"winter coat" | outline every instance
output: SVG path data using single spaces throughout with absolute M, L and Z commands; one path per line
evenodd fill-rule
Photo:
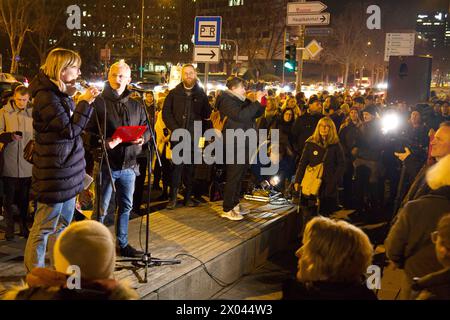
M 81 278 L 80 289 L 71 289 L 67 288 L 67 275 L 61 273 L 54 270 L 50 270 L 45 268 L 34 268 L 31 273 L 27 275 L 27 285 L 15 288 L 9 291 L 3 296 L 3 300 L 135 300 L 139 298 L 136 291 L 123 282 L 119 282 L 113 279 L 87 280 Z M 29 281 L 32 274 L 33 281 Z
M 236 164 L 238 153 L 245 152 L 245 163 L 249 164 L 254 153 L 250 149 L 250 142 L 248 138 L 245 139 L 245 150 L 238 150 L 238 144 L 234 141 L 227 141 L 226 136 L 226 130 L 230 129 L 234 130 L 241 129 L 245 131 L 256 128 L 256 119 L 264 113 L 264 108 L 258 101 L 252 102 L 247 99 L 243 101 L 230 92 L 226 91 L 219 96 L 216 102 L 216 107 L 220 112 L 221 118 L 227 117 L 224 127 L 224 142 L 226 149 L 224 155 L 226 156 L 232 149 L 235 156 L 234 160 Z M 252 149 L 254 146 L 256 151 L 256 146 L 252 145 Z
M 364 160 L 375 161 L 380 161 L 382 153 L 383 145 L 383 137 L 379 121 L 376 119 L 369 122 L 364 122 L 361 128 L 361 133 L 358 137 L 355 145 L 358 149 L 357 157 Z
M 347 160 L 353 159 L 352 158 L 351 152 L 353 147 L 355 147 L 357 141 L 359 136 L 361 133 L 360 128 L 357 127 L 354 123 L 350 121 L 350 123 L 339 131 L 339 138 L 345 154 Z
M 446 268 L 433 273 L 432 273 L 420 278 L 413 284 L 412 288 L 415 292 L 421 290 L 420 294 L 418 295 L 417 300 L 450 300 L 450 268 Z
M 292 133 L 293 137 L 296 137 L 296 141 L 294 143 L 294 147 L 299 159 L 303 151 L 306 140 L 313 134 L 320 119 L 324 117 L 322 114 L 314 114 L 306 113 L 295 120 L 295 121 L 292 127 Z
M 258 101 L 252 102 L 247 99 L 244 102 L 230 92 L 226 91 L 221 94 L 217 99 L 216 103 L 216 107 L 220 112 L 222 118 L 227 117 L 227 120 L 225 124 L 224 129 L 242 129 L 245 131 L 251 128 L 256 128 L 255 122 L 257 118 L 264 114 L 264 108 Z
M 438 271 L 442 268 L 438 262 L 435 253 L 434 245 L 431 240 L 430 234 L 435 231 L 439 220 L 442 216 L 450 211 L 450 186 L 446 186 L 432 191 L 428 194 L 407 203 L 399 212 L 385 242 L 386 253 L 388 258 L 405 271 L 409 278 L 420 277 L 432 272 Z
M 158 151 L 162 156 L 164 151 L 165 153 L 164 155 L 166 159 L 171 159 L 172 157 L 172 152 L 170 147 L 170 143 L 165 141 L 166 136 L 164 134 L 164 129 L 168 129 L 168 135 L 170 138 L 170 132 L 163 121 L 162 118 L 162 114 L 163 113 L 159 112 L 156 118 L 155 130 L 157 145 Z
M 81 103 L 76 107 L 71 97 L 61 91 L 41 70 L 30 84 L 33 99 L 33 127 L 35 131 L 35 145 L 33 154 L 32 183 L 32 188 L 31 192 L 35 199 L 43 203 L 60 203 L 73 198 L 83 190 L 83 183 L 85 176 L 85 156 L 81 133 L 85 128 L 91 116 L 93 108 L 87 103 Z
M 192 90 L 192 94 L 188 96 L 185 91 L 183 83 L 179 83 L 175 88 L 170 91 L 165 100 L 162 112 L 162 118 L 168 129 L 172 132 L 177 129 L 180 128 L 188 129 L 192 135 L 194 131 L 194 121 L 202 121 L 203 129 L 204 131 L 210 127 L 206 120 L 210 118 L 211 110 L 208 99 L 205 93 L 198 84 L 195 84 Z
M 364 283 L 336 283 L 324 281 L 319 281 L 304 283 L 299 282 L 294 279 L 290 279 L 283 284 L 282 289 L 283 295 L 282 300 L 377 300 L 377 298 L 373 291 L 370 291 Z
M 337 187 L 342 177 L 345 170 L 345 163 L 344 154 L 341 145 L 338 143 L 327 146 L 328 152 L 324 160 L 322 183 L 319 192 L 319 197 L 327 197 L 336 198 L 337 194 Z M 305 173 L 306 167 L 309 165 L 313 167 L 321 163 L 326 150 L 327 149 L 314 142 L 310 137 L 306 142 L 297 170 L 295 177 L 295 183 L 301 183 Z
M 32 111 L 31 104 L 22 110 L 15 106 L 14 101 L 10 100 L 0 111 L 0 142 L 4 144 L 3 154 L 2 154 L 4 163 L 3 170 L 1 175 L 5 177 L 22 178 L 27 178 L 32 176 L 32 165 L 23 158 L 23 151 L 28 142 L 33 139 L 33 128 Z M 13 141 L 11 134 L 16 131 L 22 131 L 22 140 L 17 141 Z
M 111 87 L 106 81 L 104 91 L 95 100 L 93 104 L 95 111 L 88 125 L 87 130 L 91 136 L 90 139 L 92 145 L 96 145 L 95 141 L 97 140 L 96 135 L 98 135 L 98 128 L 96 119 L 97 115 L 103 132 L 105 132 L 104 126 L 106 113 L 106 130 L 105 139 L 111 138 L 118 127 L 125 126 L 147 126 L 147 120 L 145 112 L 141 103 L 130 98 L 131 92 L 126 89 L 120 97 Z M 136 157 L 142 152 L 142 146 L 136 144 L 126 143 L 121 143 L 113 149 L 108 149 L 109 162 L 112 170 L 121 170 L 129 168 L 137 169 Z M 150 135 L 147 128 L 144 134 L 144 143 L 149 140 Z M 78 104 L 88 104 L 84 100 Z

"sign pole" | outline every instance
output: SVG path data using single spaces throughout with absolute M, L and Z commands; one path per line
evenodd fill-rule
M 206 95 L 208 94 L 208 87 L 207 85 L 208 83 L 209 67 L 209 63 L 205 63 L 205 68 L 204 83 L 204 87 Z
M 297 53 L 296 51 L 297 57 L 297 61 L 298 61 L 297 65 L 296 86 L 296 91 L 297 93 L 301 92 L 302 75 L 303 69 L 303 53 L 304 43 L 305 27 L 306 26 L 302 25 L 299 28 L 300 34 L 298 39 L 297 48 Z M 301 3 L 305 3 L 307 1 L 305 0 L 300 0 Z
M 285 53 L 286 47 L 286 39 L 287 27 L 285 27 L 284 30 L 283 48 L 284 52 L 283 56 L 282 71 L 282 82 L 284 85 L 285 81 L 285 71 L 286 55 L 286 51 Z
M 296 93 L 301 92 L 302 75 L 303 69 L 303 59 L 304 41 L 305 25 L 304 27 L 303 25 L 299 27 L 300 31 L 300 34 L 297 45 L 297 62 L 298 60 L 297 67 L 296 88 Z

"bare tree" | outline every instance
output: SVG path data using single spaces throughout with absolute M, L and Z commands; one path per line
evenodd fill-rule
M 9 38 L 11 53 L 11 64 L 10 73 L 17 73 L 18 67 L 18 58 L 20 55 L 27 32 L 31 32 L 31 23 L 30 16 L 36 0 L 2 0 L 0 3 L 0 7 L 1 21 L 5 28 Z
M 331 46 L 326 50 L 330 50 L 333 54 L 333 59 L 338 63 L 344 66 L 344 86 L 347 85 L 350 67 L 359 58 L 366 48 L 367 44 L 367 30 L 364 18 L 363 8 L 360 8 L 361 14 L 357 14 L 358 8 L 353 7 L 351 8 L 348 7 L 342 14 L 338 16 L 332 21 L 334 29 L 334 32 L 332 36 Z
M 30 42 L 37 53 L 41 64 L 43 65 L 47 52 L 59 45 L 67 35 L 67 30 L 62 30 L 66 28 L 65 19 L 65 10 L 69 4 L 68 1 L 54 0 L 37 0 L 32 12 L 32 32 L 28 34 Z M 55 40 L 50 43 L 50 40 Z

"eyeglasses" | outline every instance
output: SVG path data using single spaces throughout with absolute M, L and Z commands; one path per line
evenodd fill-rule
M 442 238 L 439 244 L 440 251 L 441 250 L 443 250 L 445 254 L 446 254 L 450 253 L 450 247 L 442 241 Z M 439 235 L 438 231 L 435 231 L 431 233 L 431 239 L 434 244 L 437 244 Z
M 433 243 L 436 243 L 438 239 L 439 234 L 438 231 L 435 231 L 431 233 L 431 239 Z
M 318 126 L 321 128 L 331 128 L 331 126 L 329 125 L 324 125 L 322 124 Z

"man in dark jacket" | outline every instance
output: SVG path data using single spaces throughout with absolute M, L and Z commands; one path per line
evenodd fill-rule
M 225 134 L 227 138 L 226 130 L 232 130 L 241 129 L 245 131 L 256 127 L 256 118 L 260 117 L 264 112 L 264 108 L 261 104 L 261 100 L 264 94 L 261 90 L 256 93 L 256 100 L 258 101 L 253 102 L 246 98 L 245 92 L 244 80 L 238 77 L 230 77 L 227 81 L 227 91 L 220 95 L 216 102 L 216 106 L 220 112 L 221 118 L 228 117 L 224 126 Z M 239 205 L 241 185 L 241 182 L 250 164 L 249 153 L 250 146 L 246 138 L 244 150 L 237 150 L 237 146 L 234 139 L 229 140 L 225 139 L 226 155 L 233 149 L 234 158 L 232 163 L 226 163 L 226 182 L 224 190 L 223 212 L 221 216 L 233 220 L 239 220 L 243 219 L 243 214 L 248 213 Z M 244 151 L 245 161 L 241 164 L 237 162 L 237 154 Z
M 294 143 L 294 148 L 297 156 L 296 162 L 297 164 L 303 151 L 304 146 L 306 141 L 313 133 L 320 119 L 324 117 L 322 113 L 322 106 L 319 99 L 315 96 L 310 98 L 309 102 L 309 106 L 308 113 L 305 114 L 296 119 L 292 127 L 292 136 L 297 137 L 296 143 Z
M 387 257 L 400 268 L 404 269 L 405 275 L 402 287 L 403 291 L 402 298 L 406 299 L 410 299 L 410 289 L 413 277 L 421 277 L 427 274 L 438 271 L 441 269 L 436 257 L 434 247 L 431 240 L 430 235 L 436 229 L 438 222 L 442 216 L 450 211 L 450 155 L 447 155 L 434 166 L 429 169 L 427 173 L 427 183 L 432 190 L 430 193 L 421 197 L 416 200 L 408 202 L 405 207 L 400 210 L 395 222 L 390 231 L 385 243 L 386 253 Z
M 356 205 L 360 213 L 365 209 L 365 205 L 370 205 L 371 210 L 379 207 L 382 201 L 381 186 L 380 182 L 381 178 L 381 172 L 382 168 L 380 164 L 382 153 L 383 144 L 381 128 L 377 116 L 377 108 L 373 105 L 369 105 L 364 109 L 363 114 L 364 122 L 361 128 L 361 132 L 352 151 L 353 156 L 357 159 L 354 162 L 356 181 Z M 369 203 L 365 202 L 365 197 L 368 197 Z
M 103 223 L 107 213 L 112 191 L 112 183 L 114 183 L 117 189 L 116 197 L 118 201 L 117 240 L 119 255 L 126 257 L 133 257 L 143 254 L 128 244 L 128 230 L 129 216 L 133 206 L 133 195 L 136 176 L 139 172 L 136 158 L 141 153 L 143 144 L 149 140 L 149 134 L 148 129 L 142 137 L 130 142 L 122 142 L 121 138 L 112 138 L 117 128 L 123 126 L 147 126 L 146 116 L 142 105 L 137 101 L 130 98 L 131 92 L 126 88 L 131 80 L 131 69 L 122 59 L 121 61 L 112 65 L 108 74 L 108 80 L 102 93 L 94 102 L 96 112 L 89 124 L 87 130 L 95 137 L 98 133 L 96 117 L 98 117 L 102 132 L 105 138 L 112 175 L 112 182 L 105 166 L 102 167 L 101 200 L 98 215 L 99 220 Z M 103 161 L 103 166 L 107 162 Z
M 167 209 L 175 209 L 177 204 L 177 196 L 182 177 L 186 188 L 185 193 L 184 205 L 191 207 L 197 204 L 191 200 L 192 190 L 193 160 L 194 149 L 198 147 L 198 141 L 194 141 L 194 121 L 204 121 L 210 118 L 211 110 L 207 96 L 197 82 L 197 76 L 196 71 L 193 65 L 187 64 L 182 67 L 182 82 L 169 92 L 168 96 L 166 97 L 162 111 L 162 118 L 167 127 L 172 133 L 177 129 L 183 129 L 188 131 L 190 136 L 191 151 L 189 163 L 174 164 L 172 175 L 172 185 L 170 193 L 170 200 Z M 188 148 L 187 141 L 182 141 L 177 143 L 183 143 L 183 151 Z M 175 141 L 172 141 L 172 149 L 176 145 Z

